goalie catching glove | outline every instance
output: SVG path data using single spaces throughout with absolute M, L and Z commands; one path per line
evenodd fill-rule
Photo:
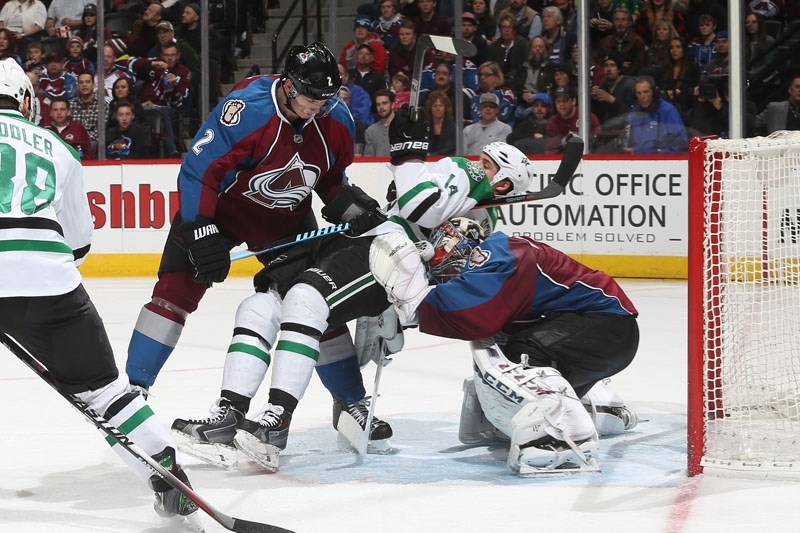
M 405 234 L 395 232 L 377 236 L 371 243 L 369 257 L 369 266 L 374 278 L 385 288 L 389 300 L 397 306 L 401 322 L 404 326 L 416 323 L 416 310 L 432 287 L 428 285 L 427 271 L 416 246 Z
M 389 124 L 388 133 L 390 148 L 391 165 L 398 165 L 406 161 L 414 159 L 425 161 L 428 154 L 430 133 L 430 123 L 424 120 L 422 109 L 418 107 L 412 109 L 405 105 L 403 105 Z
M 198 283 L 215 283 L 224 281 L 230 271 L 230 243 L 220 232 L 219 228 L 211 221 L 199 216 L 196 221 L 182 223 L 178 230 L 179 235 L 192 267 L 192 276 L 194 281 Z

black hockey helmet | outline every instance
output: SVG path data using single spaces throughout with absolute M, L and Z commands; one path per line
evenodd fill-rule
M 298 93 L 315 100 L 327 100 L 337 95 L 341 84 L 341 78 L 335 57 L 325 45 L 318 41 L 307 46 L 299 45 L 293 46 L 288 53 L 283 73 L 283 77 L 291 80 Z

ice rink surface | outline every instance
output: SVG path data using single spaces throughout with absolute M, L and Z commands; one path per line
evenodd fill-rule
M 339 449 L 331 421 L 331 399 L 316 377 L 294 415 L 291 436 L 278 473 L 270 475 L 242 458 L 238 471 L 226 471 L 189 461 L 186 467 L 195 489 L 218 509 L 235 517 L 271 523 L 302 533 L 522 533 L 668 532 L 673 533 L 797 532 L 800 528 L 800 483 L 725 479 L 708 476 L 686 478 L 686 286 L 684 282 L 620 280 L 640 312 L 641 344 L 636 360 L 610 383 L 637 411 L 642 422 L 628 435 L 600 441 L 602 474 L 542 479 L 521 479 L 507 471 L 503 446 L 466 448 L 457 439 L 462 380 L 471 373 L 468 344 L 406 331 L 406 347 L 383 372 L 377 413 L 394 426 L 393 454 L 363 458 Z M 0 403 L 4 408 L 0 438 L 0 532 L 165 532 L 186 530 L 154 515 L 150 492 L 110 449 L 98 431 L 11 354 L 0 348 Z M 202 418 L 218 394 L 223 364 L 237 303 L 252 292 L 250 279 L 233 278 L 211 290 L 186 326 L 181 342 L 153 388 L 150 403 L 166 425 L 177 417 Z M 85 279 L 85 284 L 106 323 L 120 368 L 124 368 L 128 340 L 141 305 L 148 300 L 154 279 Z M 207 531 L 225 531 L 208 517 L 203 518 Z M 365 369 L 366 388 L 371 391 L 374 364 Z M 252 406 L 257 409 L 266 399 L 267 386 L 263 387 Z

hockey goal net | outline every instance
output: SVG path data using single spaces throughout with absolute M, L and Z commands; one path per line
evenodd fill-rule
M 704 472 L 741 476 L 800 477 L 800 132 L 779 132 L 769 137 L 745 139 L 693 139 L 690 147 L 688 328 L 689 358 L 688 444 L 690 476 Z

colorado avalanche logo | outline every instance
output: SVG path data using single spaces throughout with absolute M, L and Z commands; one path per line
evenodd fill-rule
M 304 63 L 308 61 L 309 57 L 310 57 L 308 53 L 304 52 L 300 52 L 302 53 L 297 54 L 297 58 L 300 63 Z
M 320 175 L 320 167 L 304 163 L 297 153 L 283 168 L 276 169 L 254 176 L 249 183 L 250 191 L 243 194 L 252 200 L 268 208 L 277 209 L 287 209 L 294 210 L 310 194 Z
M 241 114 L 246 105 L 242 100 L 234 99 L 226 102 L 221 112 L 220 121 L 221 124 L 228 127 L 238 125 L 241 119 Z
M 489 260 L 491 256 L 491 252 L 482 250 L 479 246 L 474 248 L 470 255 L 468 264 L 468 268 L 480 268 L 483 264 Z

